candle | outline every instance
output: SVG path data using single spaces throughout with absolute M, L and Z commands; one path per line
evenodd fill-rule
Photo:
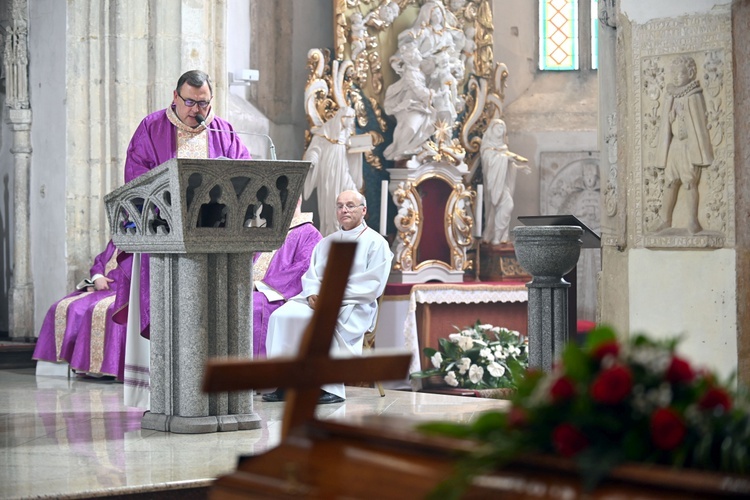
M 381 194 L 380 217 L 380 234 L 387 237 L 387 212 L 388 190 L 388 180 L 381 180 Z
M 477 188 L 477 192 L 475 214 L 476 219 L 475 222 L 475 232 L 474 237 L 480 238 L 482 234 L 482 225 L 483 203 L 483 185 L 478 183 Z

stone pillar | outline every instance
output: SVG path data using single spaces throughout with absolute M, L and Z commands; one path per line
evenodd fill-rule
M 4 39 L 4 59 L 6 90 L 6 104 L 9 108 L 8 121 L 13 137 L 11 152 L 14 158 L 14 191 L 13 195 L 14 225 L 14 246 L 12 279 L 9 295 L 9 330 L 11 338 L 32 338 L 34 333 L 33 315 L 34 307 L 34 288 L 31 270 L 30 203 L 31 132 L 32 114 L 29 102 L 28 71 L 28 6 L 26 0 L 13 0 L 11 7 L 11 25 L 5 28 L 7 34 Z
M 142 428 L 179 433 L 199 433 L 255 429 L 260 427 L 260 419 L 253 409 L 251 392 L 216 393 L 208 394 L 202 392 L 203 370 L 209 358 L 225 356 L 252 358 L 252 310 L 247 308 L 251 302 L 252 282 L 252 253 L 228 254 L 197 253 L 193 254 L 152 254 L 150 258 L 152 315 L 151 336 L 151 404 L 142 421 Z
M 13 268 L 9 309 L 9 329 L 11 338 L 30 338 L 34 336 L 33 312 L 34 308 L 34 290 L 30 259 L 31 251 L 29 199 L 31 152 L 30 134 L 32 113 L 30 109 L 10 109 L 8 122 L 13 133 L 13 144 L 11 151 L 14 157 L 14 192 L 13 199 L 15 227 L 14 231 L 15 245 L 13 257 Z
M 568 291 L 570 284 L 562 278 L 575 267 L 581 250 L 583 230 L 577 226 L 517 226 L 512 231 L 514 237 L 516 255 L 520 264 L 534 278 L 526 285 L 529 290 L 528 311 L 529 366 L 550 372 L 555 360 L 562 352 L 569 339 L 568 318 Z

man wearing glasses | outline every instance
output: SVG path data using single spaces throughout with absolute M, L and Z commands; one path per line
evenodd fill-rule
M 365 333 L 373 328 L 377 314 L 377 300 L 384 290 L 391 268 L 392 254 L 385 239 L 376 231 L 370 228 L 364 220 L 367 209 L 365 197 L 357 191 L 348 190 L 340 193 L 336 200 L 335 210 L 340 229 L 320 241 L 313 250 L 309 268 L 302 278 L 302 292 L 275 311 L 270 317 L 266 344 L 268 357 L 292 356 L 297 352 L 304 330 L 312 317 L 320 289 L 330 247 L 334 242 L 357 242 L 357 248 L 337 321 L 331 350 L 339 355 L 361 355 Z M 324 384 L 318 403 L 322 404 L 343 402 L 345 398 L 344 384 Z M 284 390 L 278 389 L 272 393 L 265 394 L 262 399 L 267 402 L 284 401 Z
M 229 122 L 214 115 L 211 104 L 213 96 L 213 89 L 209 76 L 202 71 L 192 70 L 183 74 L 179 79 L 175 88 L 171 106 L 146 116 L 135 131 L 128 148 L 125 169 L 125 183 L 174 158 L 209 158 L 226 157 L 232 159 L 250 159 L 250 154 Z M 205 120 L 199 124 L 198 114 Z
M 250 159 L 250 154 L 229 122 L 214 115 L 211 104 L 213 97 L 213 88 L 208 74 L 198 70 L 190 70 L 178 78 L 171 105 L 147 116 L 142 120 L 131 139 L 127 152 L 124 174 L 126 183 L 146 173 L 173 158 L 209 158 Z M 115 321 L 122 322 L 125 316 L 128 322 L 124 371 L 125 405 L 148 408 L 148 378 L 149 362 L 148 345 L 139 336 L 149 337 L 150 318 L 149 279 L 149 264 L 148 257 L 145 253 L 141 261 L 140 273 L 127 272 L 125 277 L 130 282 L 119 287 L 115 304 Z M 129 307 L 129 288 L 140 291 L 140 308 Z M 118 257 L 124 268 L 133 269 L 124 259 L 132 260 L 132 255 L 122 252 Z

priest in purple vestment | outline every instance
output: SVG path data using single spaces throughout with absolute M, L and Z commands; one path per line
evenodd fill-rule
M 116 293 L 123 285 L 123 270 L 118 263 L 118 251 L 110 240 L 104 251 L 96 257 L 88 278 L 79 283 L 78 289 L 51 306 L 44 320 L 35 348 L 33 359 L 52 362 L 68 362 L 74 371 L 97 375 L 110 375 L 123 379 L 124 344 L 125 326 L 112 322 L 112 316 Z M 129 261 L 124 263 L 129 270 Z
M 256 253 L 253 269 L 254 288 L 253 295 L 253 353 L 255 358 L 266 358 L 266 341 L 269 316 L 287 301 L 302 291 L 302 277 L 309 267 L 312 253 L 315 246 L 322 238 L 321 233 L 312 225 L 313 213 L 300 213 L 300 199 L 285 240 L 280 248 L 272 252 Z
M 250 159 L 250 154 L 229 122 L 214 115 L 211 104 L 213 93 L 212 84 L 208 75 L 200 70 L 192 70 L 185 73 L 179 78 L 169 107 L 146 116 L 135 131 L 128 147 L 124 173 L 126 183 L 174 158 L 209 158 Z M 128 274 L 127 279 L 132 279 L 133 295 L 129 294 L 130 285 L 123 287 L 117 298 L 118 310 L 115 320 L 122 321 L 126 317 L 128 324 L 125 381 L 125 404 L 129 406 L 149 407 L 149 347 L 138 343 L 132 332 L 146 338 L 150 337 L 149 263 L 147 254 L 143 254 L 139 260 L 133 259 L 134 277 Z M 135 302 L 135 291 L 139 296 L 138 308 L 130 306 L 130 296 Z
M 127 152 L 124 175 L 126 183 L 146 173 L 173 158 L 212 158 L 225 157 L 231 159 L 250 159 L 249 152 L 230 123 L 214 115 L 211 103 L 213 95 L 212 84 L 208 75 L 200 70 L 191 70 L 181 76 L 173 93 L 173 100 L 171 106 L 146 116 L 141 122 L 131 139 Z M 149 273 L 148 258 L 143 258 L 141 264 L 140 326 L 142 335 L 148 339 L 150 322 L 149 305 Z M 118 304 L 127 304 L 127 288 L 122 297 L 118 299 Z M 125 310 L 120 308 L 120 315 L 124 315 Z

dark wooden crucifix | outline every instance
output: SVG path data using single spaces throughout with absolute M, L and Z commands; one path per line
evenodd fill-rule
M 291 430 L 313 419 L 322 384 L 331 383 L 347 383 L 379 381 L 405 377 L 411 357 L 409 353 L 346 358 L 330 358 L 329 353 L 338 316 L 355 253 L 356 243 L 337 243 L 332 245 L 312 320 L 304 332 L 298 354 L 294 357 L 257 360 L 210 360 L 206 368 L 203 387 L 204 392 L 217 392 L 272 388 L 276 387 L 286 389 L 286 404 L 281 434 L 282 440 L 288 436 Z

